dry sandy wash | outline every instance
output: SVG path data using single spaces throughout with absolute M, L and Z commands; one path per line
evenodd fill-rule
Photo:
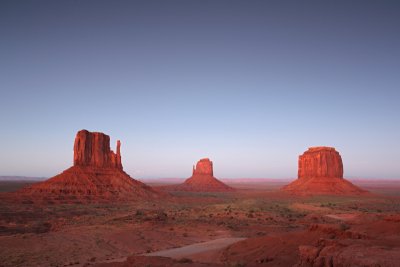
M 47 181 L 30 185 L 13 193 L 5 192 L 27 183 L 0 182 L 0 238 L 0 266 L 98 266 L 305 266 L 400 266 L 400 181 L 357 181 L 353 184 L 343 179 L 343 163 L 338 152 L 330 148 L 315 148 L 299 157 L 299 178 L 288 186 L 286 181 L 267 179 L 216 180 L 213 175 L 212 161 L 206 159 L 200 160 L 193 172 L 193 176 L 181 185 L 171 185 L 171 180 L 165 179 L 147 181 L 148 185 L 133 179 L 123 171 L 118 141 L 116 153 L 110 150 L 108 135 L 81 131 L 77 134 L 74 150 L 74 166 Z M 185 190 L 188 183 L 193 190 Z M 222 188 L 227 190 L 211 190 L 216 188 Z

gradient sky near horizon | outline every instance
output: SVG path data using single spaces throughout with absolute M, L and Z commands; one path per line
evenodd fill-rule
M 103 132 L 111 136 L 113 150 L 117 139 L 122 141 L 121 151 L 124 169 L 135 178 L 186 177 L 191 176 L 192 166 L 199 158 L 208 157 L 214 161 L 214 176 L 221 178 L 296 178 L 298 156 L 311 146 L 333 146 L 342 154 L 346 177 L 383 178 L 400 178 L 400 1 L 6 1 L 0 1 L 0 175 L 53 176 L 72 165 L 72 152 L 75 133 L 81 129 Z

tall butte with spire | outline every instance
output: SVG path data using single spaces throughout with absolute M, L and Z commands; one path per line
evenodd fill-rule
M 298 165 L 298 179 L 282 188 L 285 191 L 296 194 L 358 194 L 365 193 L 368 192 L 359 188 L 343 178 L 343 164 L 341 156 L 333 147 L 325 147 L 312 147 L 299 156 Z
M 53 200 L 72 200 L 76 199 L 81 200 L 122 200 L 150 198 L 158 197 L 159 193 L 148 186 L 130 177 L 123 169 L 121 158 L 121 143 L 118 139 L 115 154 L 110 148 L 110 137 L 104 133 L 81 130 L 76 134 L 74 146 L 73 166 L 59 174 L 43 182 L 21 189 L 18 193 L 25 195 L 35 196 L 39 198 L 49 198 Z
M 86 130 L 82 130 L 77 133 L 74 144 L 74 161 L 73 159 L 74 166 L 90 166 L 96 168 L 115 168 L 121 170 L 123 169 L 121 159 L 120 148 L 121 144 L 120 140 L 117 141 L 116 154 L 110 149 L 110 140 L 109 136 L 102 133 L 96 132 L 90 132 Z
M 179 185 L 175 186 L 173 190 L 180 191 L 208 192 L 225 192 L 234 191 L 233 187 L 230 187 L 214 177 L 213 167 L 213 163 L 209 158 L 204 158 L 197 162 L 196 166 L 193 166 L 192 172 L 192 176 L 183 183 Z

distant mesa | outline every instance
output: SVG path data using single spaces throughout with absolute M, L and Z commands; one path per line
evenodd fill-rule
M 204 192 L 225 192 L 234 191 L 234 189 L 228 186 L 213 176 L 213 162 L 208 159 L 209 158 L 204 158 L 197 162 L 196 166 L 197 167 L 193 166 L 192 176 L 183 183 L 179 185 L 173 187 L 173 191 L 183 191 Z
M 298 167 L 298 179 L 282 188 L 285 191 L 296 194 L 350 194 L 360 194 L 368 192 L 359 188 L 343 178 L 343 165 L 341 155 L 333 147 L 312 147 L 299 156 Z
M 43 182 L 35 184 L 29 187 L 21 189 L 18 193 L 35 197 L 46 198 L 53 200 L 120 200 L 151 198 L 159 197 L 159 193 L 148 186 L 138 181 L 133 179 L 127 174 L 123 170 L 120 150 L 121 142 L 117 140 L 116 154 L 110 148 L 110 137 L 104 133 L 82 130 L 77 133 L 75 140 L 74 149 L 73 166 L 59 174 Z

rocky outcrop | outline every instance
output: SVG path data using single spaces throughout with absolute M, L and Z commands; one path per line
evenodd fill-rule
M 208 175 L 213 176 L 213 163 L 208 158 L 204 158 L 197 162 L 196 167 L 193 166 L 193 171 L 192 175 Z
M 110 137 L 104 133 L 94 132 L 90 132 L 86 130 L 82 130 L 77 133 L 75 140 L 74 147 L 74 166 L 86 166 L 112 168 L 122 169 L 121 157 L 120 152 L 120 146 L 121 144 L 119 140 L 117 141 L 116 154 L 110 148 Z
M 298 178 L 326 177 L 339 178 L 343 178 L 343 166 L 342 159 L 339 153 L 334 148 L 330 147 L 311 147 L 299 157 L 298 168 Z
M 192 176 L 189 178 L 182 184 L 175 186 L 169 187 L 169 190 L 176 191 L 184 191 L 205 192 L 225 192 L 234 191 L 234 189 L 228 186 L 214 177 L 213 174 L 213 162 L 208 159 L 209 158 L 204 158 L 197 162 L 196 167 L 193 166 Z
M 307 245 L 299 246 L 299 262 L 294 266 L 299 267 L 333 266 L 398 266 L 400 259 L 400 248 L 396 248 L 377 246 L 367 246 L 363 244 L 348 245 L 347 243 L 341 242 L 334 240 L 321 240 L 317 246 L 311 246 Z
M 84 201 L 133 200 L 155 198 L 159 198 L 162 194 L 148 186 L 132 178 L 124 172 L 122 166 L 120 148 L 121 144 L 118 140 L 115 154 L 110 148 L 110 139 L 108 135 L 97 132 L 90 132 L 86 130 L 80 130 L 76 136 L 74 146 L 74 165 L 61 173 L 45 181 L 20 190 L 18 194 L 31 197 L 36 200 L 45 199 L 52 201 Z
M 359 188 L 343 178 L 343 165 L 341 156 L 333 147 L 312 147 L 299 156 L 298 167 L 298 179 L 282 188 L 285 191 L 295 194 L 307 195 L 310 194 L 336 194 L 343 195 L 362 194 L 367 192 Z

